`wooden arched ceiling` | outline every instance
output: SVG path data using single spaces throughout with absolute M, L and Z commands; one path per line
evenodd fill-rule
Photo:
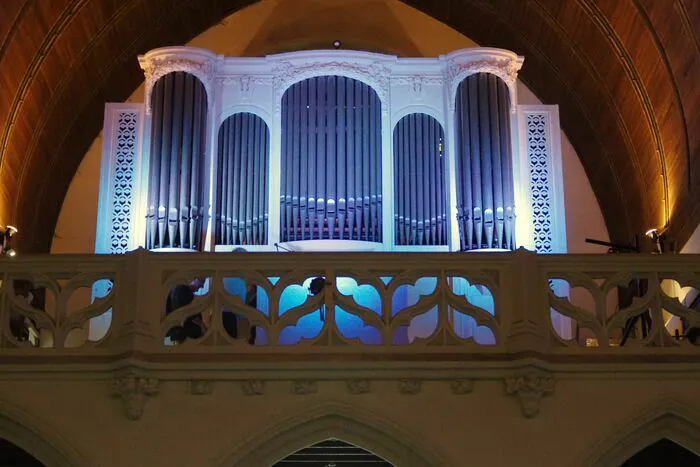
M 700 218 L 697 200 L 700 172 L 700 0 L 404 0 L 408 4 L 441 21 L 483 45 L 512 49 L 527 58 L 520 77 L 544 102 L 559 104 L 562 124 L 580 156 L 600 204 L 612 239 L 624 241 L 650 227 L 661 227 L 668 216 L 672 234 L 682 244 L 694 230 Z M 183 44 L 218 21 L 253 2 L 249 0 L 1 0 L 0 7 L 0 222 L 19 225 L 24 251 L 48 251 L 64 195 L 83 155 L 101 129 L 104 102 L 125 100 L 143 79 L 135 55 L 160 46 Z

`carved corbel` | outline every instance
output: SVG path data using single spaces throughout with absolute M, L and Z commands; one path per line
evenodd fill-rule
M 134 421 L 141 419 L 147 398 L 157 395 L 159 382 L 156 378 L 147 378 L 134 375 L 128 375 L 115 378 L 111 383 L 111 396 L 120 398 L 123 404 L 124 411 L 127 419 Z
M 355 395 L 366 394 L 371 392 L 371 386 L 370 381 L 366 380 L 348 380 L 347 383 L 347 388 L 349 393 Z
M 305 395 L 314 394 L 318 392 L 318 385 L 316 381 L 310 380 L 298 380 L 293 382 L 293 385 L 292 389 L 294 394 Z
M 401 394 L 410 395 L 414 395 L 420 393 L 422 389 L 422 383 L 420 380 L 412 379 L 401 379 L 398 384 L 398 389 Z
M 190 393 L 193 395 L 207 395 L 212 394 L 213 390 L 213 382 L 206 380 L 192 380 L 190 386 Z
M 265 382 L 261 380 L 245 380 L 242 385 L 242 389 L 245 395 L 253 396 L 258 395 L 263 395 L 265 391 Z
M 533 373 L 529 373 L 519 376 L 506 378 L 505 383 L 507 394 L 512 395 L 516 397 L 521 407 L 522 413 L 526 418 L 534 418 L 539 414 L 541 403 L 541 399 L 546 396 L 553 394 L 556 382 L 554 378 L 550 376 Z
M 463 379 L 459 380 L 455 380 L 450 382 L 450 387 L 453 394 L 459 395 L 470 394 L 473 390 L 474 384 L 473 380 Z

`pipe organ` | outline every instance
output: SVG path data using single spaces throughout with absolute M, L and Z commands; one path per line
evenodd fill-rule
M 369 85 L 355 79 L 332 75 L 309 78 L 292 85 L 283 95 L 281 106 L 282 139 L 281 156 L 280 237 L 283 242 L 306 240 L 334 239 L 382 242 L 382 140 L 381 102 L 377 94 Z
M 156 82 L 151 92 L 153 100 L 151 136 L 150 163 L 148 175 L 148 202 L 146 244 L 149 249 L 172 247 L 198 249 L 201 243 L 201 224 L 205 194 L 203 190 L 207 108 L 207 100 L 203 84 L 194 76 L 185 72 L 177 71 L 165 75 Z
M 257 58 L 226 57 L 190 47 L 171 47 L 154 50 L 138 58 L 146 76 L 144 104 L 120 120 L 137 127 L 137 137 L 125 138 L 131 149 L 130 169 L 114 170 L 120 149 L 119 104 L 109 104 L 105 117 L 105 142 L 100 203 L 106 222 L 119 222 L 112 213 L 120 213 L 121 227 L 98 227 L 98 246 L 109 251 L 107 235 L 119 236 L 120 252 L 127 243 L 130 248 L 225 251 L 241 246 L 251 250 L 274 250 L 278 244 L 292 250 L 411 250 L 450 251 L 509 250 L 519 246 L 546 245 L 550 252 L 562 251 L 563 203 L 555 106 L 547 109 L 544 116 L 518 105 L 516 79 L 524 58 L 506 50 L 487 48 L 464 49 L 436 58 L 405 58 L 358 51 L 331 50 L 303 51 Z M 129 184 L 119 184 L 124 175 L 131 177 Z M 114 208 L 126 198 L 130 204 Z

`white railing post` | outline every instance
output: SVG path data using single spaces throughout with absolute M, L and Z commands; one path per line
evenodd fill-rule
M 116 304 L 118 312 L 113 313 L 113 325 L 116 333 L 115 344 L 125 352 L 132 353 L 152 352 L 163 343 L 158 342 L 160 316 L 159 311 L 163 304 L 158 300 L 160 287 L 157 274 L 152 273 L 150 263 L 151 252 L 140 248 L 127 254 L 126 264 L 122 276 L 117 278 L 116 289 Z
M 545 353 L 548 347 L 549 325 L 548 321 L 549 311 L 546 281 L 540 270 L 536 253 L 521 248 L 512 253 L 513 262 L 509 280 L 505 289 L 506 302 L 503 311 L 508 322 L 505 327 L 506 333 L 506 348 L 508 353 L 521 353 L 526 352 Z

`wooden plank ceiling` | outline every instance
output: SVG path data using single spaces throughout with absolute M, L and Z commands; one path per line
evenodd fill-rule
M 512 49 L 527 58 L 520 77 L 544 102 L 560 104 L 562 125 L 582 159 L 613 240 L 626 241 L 650 227 L 661 227 L 668 215 L 673 238 L 684 243 L 700 221 L 700 209 L 697 204 L 700 174 L 700 0 L 404 0 L 408 4 L 445 23 L 483 45 Z M 83 155 L 101 129 L 104 102 L 125 100 L 143 79 L 135 55 L 160 46 L 183 44 L 228 15 L 254 2 L 245 0 L 4 0 L 0 2 L 0 223 L 14 223 L 22 229 L 21 246 L 26 253 L 48 251 L 63 198 Z

